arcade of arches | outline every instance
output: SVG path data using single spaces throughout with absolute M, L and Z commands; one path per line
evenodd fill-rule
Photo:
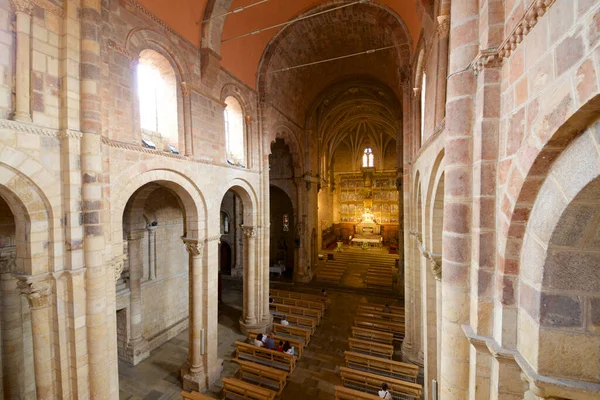
M 269 331 L 274 323 L 269 304 L 269 288 L 321 292 L 320 274 L 328 271 L 329 259 L 348 261 L 340 283 L 326 285 L 336 312 L 324 317 L 338 333 L 351 326 L 356 304 L 379 300 L 404 307 L 404 335 L 394 349 L 393 360 L 418 365 L 423 399 L 600 399 L 600 0 L 171 0 L 0 0 L 0 399 L 60 399 L 177 398 L 181 389 L 212 392 L 222 377 L 231 376 L 231 353 L 249 330 Z M 348 342 L 322 333 L 283 394 L 285 400 L 305 394 L 334 399 L 334 385 L 342 384 L 338 374 Z M 368 258 L 393 260 L 391 285 L 381 290 L 368 289 Z M 309 375 L 316 368 L 330 368 L 332 374 Z M 148 391 L 136 393 L 135 380 Z

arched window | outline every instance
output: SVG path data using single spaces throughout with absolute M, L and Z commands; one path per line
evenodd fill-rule
M 426 75 L 427 74 L 423 73 L 421 88 L 421 129 L 420 134 L 421 140 L 421 144 L 423 144 L 424 140 L 424 130 L 425 116 L 426 94 Z
M 149 140 L 158 148 L 162 150 L 169 150 L 169 145 L 178 147 L 177 85 L 175 73 L 168 60 L 160 54 L 152 50 L 145 50 L 140 53 L 139 63 L 137 68 L 138 90 L 142 136 L 145 140 Z
M 374 167 L 374 157 L 371 148 L 366 148 L 364 149 L 363 158 L 363 167 Z
M 245 166 L 245 146 L 244 123 L 244 118 L 242 108 L 239 102 L 234 97 L 230 96 L 225 99 L 226 107 L 224 111 L 224 118 L 226 141 L 226 157 L 229 162 L 241 166 Z

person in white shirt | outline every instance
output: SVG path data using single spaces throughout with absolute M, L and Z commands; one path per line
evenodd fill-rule
M 258 346 L 259 347 L 263 347 L 264 345 L 262 338 L 263 340 L 263 334 L 261 333 L 259 333 L 254 340 L 254 345 Z
M 294 355 L 294 347 L 290 345 L 289 341 L 286 341 L 283 346 L 283 352 L 289 354 Z
M 381 387 L 383 388 L 378 393 L 380 398 L 387 400 L 392 400 L 392 396 L 390 392 L 388 390 L 388 385 L 385 383 L 383 383 Z
M 290 325 L 286 318 L 286 316 L 283 316 L 281 322 L 282 325 L 288 326 Z

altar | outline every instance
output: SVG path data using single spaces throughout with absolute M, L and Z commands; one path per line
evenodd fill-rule
M 380 235 L 381 231 L 381 227 L 377 222 L 373 220 L 373 215 L 371 214 L 369 209 L 367 209 L 360 223 L 355 225 L 355 233 L 351 241 L 351 245 L 357 244 L 362 245 L 365 243 L 371 247 L 382 247 L 383 237 Z

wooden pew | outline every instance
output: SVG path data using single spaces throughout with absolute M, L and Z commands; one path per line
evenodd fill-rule
M 236 358 L 239 359 L 253 362 L 286 371 L 290 374 L 295 369 L 296 357 L 286 353 L 266 349 L 263 347 L 259 347 L 252 344 L 236 341 Z
M 365 279 L 365 283 L 367 287 L 374 288 L 387 289 L 391 289 L 393 284 L 391 276 L 390 278 L 385 278 L 375 277 L 371 275 L 370 276 L 368 275 Z
M 320 295 L 309 294 L 297 292 L 288 291 L 271 289 L 270 292 L 271 296 L 275 296 L 282 297 L 297 299 L 315 301 L 319 301 L 325 303 L 327 309 L 330 304 L 330 299 L 327 298 Z
M 390 322 L 379 319 L 367 318 L 357 316 L 354 321 L 354 325 L 358 327 L 392 333 L 394 336 L 394 340 L 398 341 L 402 341 L 405 333 L 405 324 L 396 322 Z
M 270 303 L 269 306 L 270 309 L 283 314 L 296 315 L 309 318 L 313 318 L 316 320 L 316 324 L 319 326 L 322 314 L 320 310 L 316 310 L 308 308 L 299 307 L 295 306 L 276 303 Z
M 214 400 L 215 398 L 202 394 L 198 392 L 193 392 L 195 391 L 189 392 L 183 391 L 181 392 L 182 398 L 184 400 Z
M 272 316 L 279 321 L 281 320 L 283 315 L 285 315 L 288 322 L 293 325 L 301 328 L 310 329 L 311 335 L 315 333 L 316 327 L 316 320 L 312 318 L 304 317 L 290 314 L 286 313 L 277 313 Z
M 288 373 L 282 370 L 266 366 L 252 362 L 238 359 L 232 360 L 239 364 L 240 368 L 237 374 L 237 378 L 255 385 L 275 391 L 278 395 L 280 395 L 286 384 Z
M 410 382 L 415 382 L 418 374 L 418 366 L 411 364 L 376 357 L 352 352 L 344 351 L 346 367 L 389 377 Z
M 366 311 L 383 312 L 385 305 L 373 304 L 367 303 L 363 303 L 358 305 L 358 311 Z M 404 307 L 394 306 L 389 305 L 388 308 L 390 309 L 391 313 L 392 314 L 400 316 L 404 316 L 405 312 Z
M 322 272 L 318 272 L 316 275 L 316 280 L 320 282 L 339 284 L 340 281 L 343 275 L 344 274 L 332 273 Z
M 253 385 L 235 378 L 222 378 L 223 388 L 223 399 L 251 399 L 253 400 L 274 399 L 276 395 L 276 392 L 268 389 Z
M 309 344 L 311 335 L 311 331 L 307 329 L 299 327 L 283 325 L 278 323 L 273 323 L 273 332 L 277 335 L 283 337 L 292 338 L 300 340 L 304 340 L 305 346 Z
M 341 386 L 334 386 L 335 398 L 337 400 L 381 400 L 379 396 L 364 392 L 359 391 Z
M 357 327 L 353 325 L 352 330 L 352 336 L 356 339 L 367 340 L 385 344 L 392 345 L 393 343 L 393 334 L 391 333 Z
M 320 312 L 323 316 L 325 312 L 325 307 L 324 303 L 320 302 L 306 300 L 298 299 L 293 299 L 275 296 L 272 297 L 274 303 L 290 305 L 322 311 Z
M 374 356 L 388 359 L 392 358 L 394 351 L 394 347 L 391 345 L 351 338 L 348 339 L 350 351 L 358 353 L 367 354 Z
M 378 311 L 362 310 L 359 308 L 356 315 L 361 317 L 375 319 L 380 319 L 384 321 L 403 323 L 405 322 L 405 316 L 397 314 L 389 313 Z
M 305 345 L 305 341 L 302 339 L 274 334 L 274 339 L 277 345 L 280 340 L 285 343 L 287 341 L 294 347 L 296 355 L 299 359 L 302 357 L 304 345 Z M 251 330 L 248 330 L 248 340 L 249 338 L 252 342 L 260 332 Z
M 387 387 L 394 400 L 403 400 L 407 399 L 416 400 L 421 400 L 422 386 L 416 383 L 399 380 L 371 373 L 345 367 L 340 367 L 340 373 L 342 380 L 344 386 L 353 389 L 368 392 L 376 395 L 381 388 L 381 384 L 385 382 L 389 386 Z

